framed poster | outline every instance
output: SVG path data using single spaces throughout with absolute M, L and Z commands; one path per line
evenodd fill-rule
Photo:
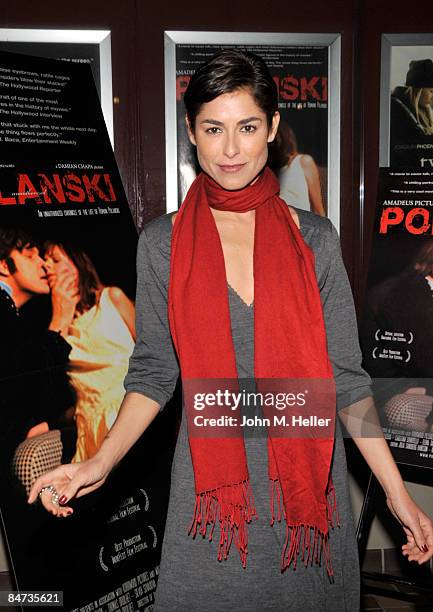
M 112 146 L 114 146 L 112 81 L 111 58 L 111 33 L 107 30 L 73 30 L 27 29 L 0 28 L 0 51 L 4 51 L 66 61 L 74 63 L 90 65 L 99 97 L 106 126 Z
M 373 240 L 366 299 L 360 332 L 365 368 L 372 377 L 376 403 L 384 432 L 396 460 L 411 465 L 433 467 L 433 358 L 431 333 L 433 317 L 433 243 L 432 224 L 433 190 L 433 34 L 382 34 L 379 162 L 380 167 Z
M 381 69 L 380 134 L 379 156 L 381 167 L 391 166 L 405 168 L 424 168 L 429 170 L 433 169 L 433 113 L 431 104 L 433 99 L 433 34 L 382 34 Z
M 287 146 L 286 155 L 287 163 L 273 169 L 279 177 L 282 190 L 287 187 L 287 200 L 295 206 L 314 209 L 315 203 L 310 195 L 305 175 L 300 172 L 306 195 L 302 202 L 297 193 L 301 190 L 288 185 L 286 177 L 288 168 L 303 157 L 313 164 L 319 185 L 320 200 L 324 211 L 339 229 L 340 178 L 340 34 L 304 34 L 207 32 L 165 31 L 166 146 L 166 170 L 167 212 L 177 210 L 198 170 L 194 149 L 188 138 L 184 118 L 183 95 L 191 75 L 197 67 L 222 48 L 236 48 L 254 52 L 265 60 L 278 87 L 282 142 Z
M 88 459 L 95 454 L 116 417 L 124 394 L 124 381 L 135 339 L 133 323 L 137 234 L 107 132 L 91 70 L 87 63 L 75 63 L 0 51 L 0 361 L 0 528 L 10 556 L 10 568 L 16 590 L 63 591 L 62 607 L 67 611 L 152 610 L 167 506 L 175 413 L 170 410 L 153 424 L 111 474 L 103 488 L 73 501 L 74 516 L 59 521 L 38 504 L 26 504 L 27 493 L 37 477 L 55 467 Z M 61 559 L 51 551 L 58 541 L 67 552 Z M 18 606 L 25 601 L 18 593 L 12 602 Z M 122 314 L 119 298 L 130 314 Z M 6 601 L 0 591 L 0 610 Z

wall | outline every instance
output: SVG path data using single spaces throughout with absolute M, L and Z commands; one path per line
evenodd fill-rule
M 353 43 L 355 14 L 354 1 L 332 0 L 332 10 L 322 2 L 312 0 L 297 11 L 291 3 L 275 0 L 271 10 L 263 11 L 263 3 L 253 0 L 241 11 L 235 3 L 225 0 L 219 1 L 217 13 L 205 9 L 199 0 L 190 0 L 187 12 L 183 3 L 160 3 L 157 11 L 151 11 L 149 3 L 144 0 L 100 1 L 75 0 L 71 11 L 68 4 L 63 9 L 57 1 L 49 0 L 39 3 L 18 0 L 2 7 L 0 27 L 89 28 L 112 30 L 113 94 L 121 100 L 114 108 L 115 135 L 116 141 L 115 150 L 130 204 L 139 227 L 145 222 L 165 211 L 164 92 L 164 53 L 163 30 L 329 32 L 342 32 L 342 203 L 343 242 L 351 275 L 355 272 L 352 264 L 354 240 L 359 233 L 357 216 L 353 214 L 354 202 L 353 191 L 355 167 L 352 150 L 353 144 Z
M 375 196 L 377 153 L 380 32 L 423 30 L 430 17 L 428 4 L 411 11 L 411 24 L 407 23 L 406 5 L 388 1 L 380 3 L 356 0 L 330 0 L 326 3 L 316 0 L 301 4 L 290 3 L 285 0 L 274 0 L 271 9 L 264 10 L 262 1 L 252 0 L 240 9 L 238 4 L 228 0 L 220 0 L 217 11 L 206 8 L 201 1 L 191 0 L 187 3 L 159 3 L 157 12 L 146 0 L 123 0 L 117 3 L 110 0 L 76 0 L 71 4 L 50 0 L 39 3 L 26 0 L 17 0 L 2 5 L 0 27 L 82 29 L 107 29 L 112 31 L 113 95 L 120 100 L 114 107 L 115 152 L 131 209 L 138 227 L 165 211 L 164 90 L 164 55 L 163 30 L 327 32 L 342 32 L 341 197 L 341 235 L 343 254 L 357 303 L 361 303 L 367 266 Z M 383 534 L 375 530 L 370 546 L 376 548 L 387 544 Z M 353 483 L 355 510 L 359 508 L 361 496 Z M 365 178 L 365 201 L 360 199 L 360 178 Z M 5 559 L 0 545 L 0 571 L 6 567 Z M 361 171 L 361 151 L 365 161 L 365 175 Z M 361 216 L 365 214 L 365 237 Z M 425 499 L 432 507 L 431 496 Z M 368 10 L 374 6 L 374 16 Z

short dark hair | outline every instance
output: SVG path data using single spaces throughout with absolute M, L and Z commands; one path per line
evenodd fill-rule
M 18 228 L 0 227 L 0 260 L 5 260 L 10 254 L 12 250 L 16 249 L 22 251 L 27 246 L 34 246 L 35 242 L 29 234 L 25 230 Z
M 264 60 L 257 55 L 249 52 L 232 49 L 225 49 L 212 56 L 208 61 L 200 66 L 192 76 L 184 95 L 184 102 L 188 119 L 192 130 L 195 126 L 195 121 L 202 105 L 213 100 L 222 94 L 230 93 L 239 89 L 249 89 L 259 108 L 266 114 L 269 128 L 271 125 L 273 116 L 278 109 L 278 91 L 275 83 Z
M 17 270 L 12 257 L 9 256 L 14 249 L 21 251 L 27 246 L 34 246 L 35 242 L 29 234 L 24 229 L 5 227 L 0 226 L 0 261 L 5 260 L 11 275 Z

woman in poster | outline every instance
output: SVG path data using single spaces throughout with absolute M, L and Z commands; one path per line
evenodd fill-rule
M 305 210 L 310 210 L 318 215 L 326 216 L 322 195 L 319 170 L 314 160 L 310 155 L 302 154 L 298 151 L 296 137 L 291 127 L 285 121 L 280 121 L 276 139 L 272 152 L 270 165 L 277 175 L 280 183 L 280 197 L 290 205 Z
M 60 331 L 71 347 L 68 369 L 69 377 L 77 395 L 75 414 L 77 430 L 77 444 L 73 462 L 85 461 L 96 453 L 117 415 L 124 394 L 123 381 L 128 369 L 129 358 L 133 350 L 135 337 L 134 320 L 134 305 L 119 287 L 104 287 L 91 260 L 86 253 L 69 245 L 52 242 L 45 245 L 45 266 L 50 286 L 54 286 L 57 278 L 64 268 L 69 268 L 76 278 L 77 288 L 77 304 L 71 318 Z
M 390 165 L 401 167 L 423 167 L 422 158 L 433 158 L 433 155 L 428 152 L 433 150 L 433 112 L 432 108 L 433 94 L 433 61 L 429 59 L 411 61 L 407 72 L 405 86 L 399 86 L 394 89 L 391 95 L 390 153 Z
M 171 397 L 180 368 L 185 390 L 194 380 L 203 387 L 215 378 L 232 387 L 237 379 L 278 380 L 320 379 L 327 390 L 335 384 L 339 413 L 345 413 L 371 397 L 369 378 L 361 368 L 353 303 L 340 252 L 336 230 L 326 218 L 289 208 L 278 196 L 279 183 L 267 166 L 268 144 L 274 140 L 279 120 L 276 86 L 263 60 L 252 54 L 229 50 L 219 53 L 194 73 L 185 96 L 189 134 L 195 146 L 203 173 L 197 177 L 178 213 L 165 215 L 148 224 L 141 235 L 138 254 L 137 341 L 125 385 L 127 392 L 119 415 L 95 457 L 80 464 L 62 466 L 37 480 L 28 499 L 30 503 L 40 495 L 45 508 L 58 517 L 73 513 L 70 500 L 101 487 L 109 473 Z M 183 417 L 173 462 L 170 501 L 159 576 L 156 609 L 224 610 L 283 609 L 357 610 L 359 606 L 359 573 L 356 543 L 349 499 L 343 441 L 333 394 L 324 405 L 332 421 L 332 432 L 327 437 L 295 440 L 265 432 L 261 435 L 244 436 L 235 422 L 235 435 L 228 435 L 227 425 L 214 438 L 193 435 L 186 423 L 189 411 Z M 423 563 L 433 555 L 433 524 L 408 495 L 384 438 L 356 438 L 356 443 L 387 493 L 389 508 L 404 525 L 407 541 L 402 550 L 409 558 Z

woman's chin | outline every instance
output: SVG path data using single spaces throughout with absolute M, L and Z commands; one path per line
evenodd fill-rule
M 246 173 L 242 171 L 236 172 L 228 172 L 220 171 L 217 173 L 209 174 L 218 185 L 225 190 L 234 191 L 243 189 L 249 185 L 257 180 L 258 175 L 260 171 L 254 174 Z

